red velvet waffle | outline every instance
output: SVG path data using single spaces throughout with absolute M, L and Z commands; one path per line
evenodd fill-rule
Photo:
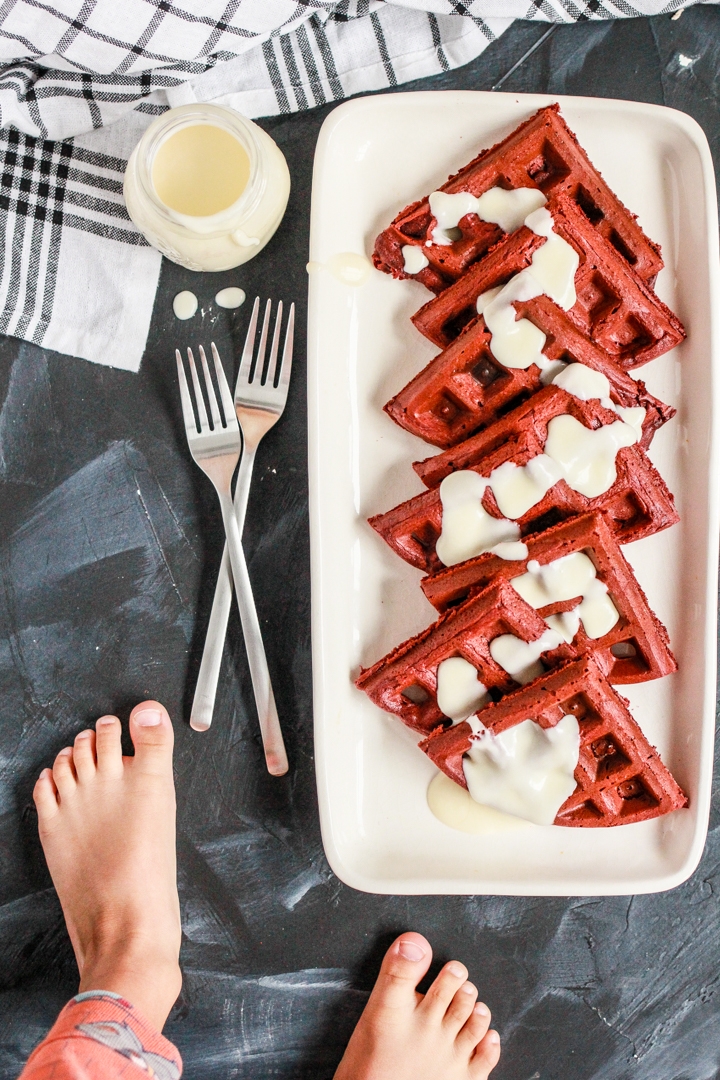
M 635 683 L 662 677 L 675 671 L 677 665 L 670 649 L 667 631 L 652 611 L 604 516 L 598 512 L 573 518 L 527 540 L 528 558 L 519 562 L 504 560 L 489 552 L 425 578 L 421 584 L 427 598 L 440 612 L 463 602 L 499 577 L 510 580 L 526 572 L 528 561 L 535 560 L 544 565 L 577 551 L 583 551 L 594 563 L 598 577 L 608 588 L 609 595 L 620 615 L 618 622 L 606 635 L 597 639 L 588 638 L 581 624 L 571 646 L 563 645 L 547 655 L 551 665 L 590 651 L 611 683 Z M 576 599 L 547 605 L 537 610 L 543 618 L 573 608 L 580 601 Z
M 631 268 L 610 243 L 596 231 L 571 199 L 562 196 L 549 200 L 547 207 L 553 217 L 555 231 L 578 252 L 580 260 L 575 276 L 577 300 L 566 316 L 579 331 L 605 350 L 611 358 L 625 368 L 637 367 L 666 352 L 683 340 L 685 333 L 680 321 Z M 491 287 L 509 279 L 528 262 L 528 254 L 537 247 L 539 238 L 525 225 L 493 248 L 488 257 L 470 268 L 459 280 L 421 308 L 412 319 L 418 330 L 441 348 L 445 348 L 477 317 L 476 302 L 479 295 Z
M 392 399 L 384 406 L 385 410 L 398 425 L 440 448 L 450 447 L 485 427 L 542 388 L 540 369 L 534 364 L 528 369 L 506 368 L 493 357 L 489 344 L 491 336 L 480 316 L 469 324 L 461 334 Z M 599 347 L 577 329 L 562 310 L 545 295 L 515 305 L 520 317 L 527 317 L 546 334 L 545 355 L 552 360 L 577 361 L 606 375 L 610 383 L 612 400 L 624 407 L 642 406 L 646 411 L 642 443 L 647 449 L 656 430 L 674 415 L 676 411 L 648 393 L 644 383 L 633 379 Z
M 597 402 L 582 402 L 558 387 L 549 386 L 488 428 L 455 447 L 414 465 L 423 482 L 433 489 L 415 497 L 387 512 L 370 518 L 369 523 L 403 559 L 427 573 L 436 573 L 443 567 L 435 552 L 435 543 L 441 531 L 442 508 L 437 485 L 452 471 L 469 468 L 484 477 L 507 460 L 522 466 L 543 451 L 547 435 L 547 424 L 555 416 L 568 412 L 589 428 L 612 422 L 618 417 Z M 592 500 L 572 490 L 563 479 L 552 487 L 540 501 L 517 521 L 524 538 L 578 514 L 601 510 L 619 543 L 627 543 L 664 529 L 679 520 L 673 498 L 662 479 L 639 445 L 619 449 L 616 459 L 617 479 L 609 490 Z M 496 517 L 502 516 L 492 493 L 488 487 L 482 501 L 487 512 Z
M 490 690 L 505 692 L 516 686 L 516 682 L 491 658 L 488 642 L 502 634 L 511 634 L 525 641 L 537 640 L 547 628 L 543 618 L 504 580 L 500 578 L 461 606 L 448 611 L 422 633 L 403 643 L 371 667 L 362 671 L 355 683 L 381 708 L 396 715 L 410 728 L 427 734 L 445 719 L 436 700 L 438 665 L 447 658 L 460 655 L 477 668 L 479 680 Z
M 538 187 L 547 195 L 565 193 L 573 199 L 595 231 L 604 237 L 643 281 L 651 286 L 663 265 L 659 247 L 647 238 L 635 219 L 605 183 L 559 114 L 559 106 L 553 105 L 542 109 L 501 142 L 482 153 L 438 189 L 450 193 L 469 191 L 477 197 L 494 186 L 509 188 Z M 481 258 L 504 234 L 498 226 L 483 222 L 474 214 L 468 215 L 459 222 L 461 237 L 449 246 L 427 245 L 436 222 L 426 198 L 404 209 L 376 240 L 373 261 L 377 268 L 398 278 L 406 277 L 402 247 L 406 245 L 421 246 L 430 266 L 413 276 L 436 293 L 461 276 L 470 264 Z
M 553 824 L 566 826 L 597 827 L 627 824 L 651 819 L 688 805 L 688 800 L 643 734 L 628 710 L 626 702 L 609 684 L 590 656 L 553 671 L 485 708 L 478 714 L 484 726 L 497 734 L 531 717 L 544 728 L 554 727 L 566 714 L 573 713 L 579 721 L 581 743 L 578 765 L 575 772 L 576 790 L 561 807 Z M 467 788 L 461 757 L 470 749 L 472 734 L 470 726 L 463 722 L 449 729 L 439 728 L 419 745 L 439 768 L 460 786 Z

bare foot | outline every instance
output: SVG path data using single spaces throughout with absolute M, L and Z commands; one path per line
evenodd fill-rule
M 467 980 L 468 972 L 463 964 L 453 961 L 446 964 L 424 997 L 415 988 L 429 968 L 432 952 L 428 941 L 418 933 L 407 932 L 396 940 L 385 956 L 376 984 L 335 1075 L 335 1080 L 485 1080 L 500 1058 L 500 1041 L 497 1032 L 488 1030 L 491 1012 L 483 1003 L 477 1003 L 478 990 Z
M 173 728 L 165 708 L 155 701 L 147 701 L 134 708 L 129 723 L 136 756 L 122 758 L 119 718 L 108 715 L 97 720 L 96 731 L 85 730 L 57 756 L 52 770 L 44 769 L 33 792 L 39 818 L 39 832 L 48 866 L 60 900 L 80 972 L 80 990 L 114 990 L 134 1005 L 160 1031 L 181 988 L 181 975 L 178 962 L 181 932 L 176 877 L 175 830 L 175 796 L 172 768 Z

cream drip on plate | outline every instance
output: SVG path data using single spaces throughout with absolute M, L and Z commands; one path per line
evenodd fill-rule
M 531 823 L 475 802 L 467 790 L 456 783 L 442 772 L 437 772 L 428 786 L 427 795 L 428 806 L 433 815 L 441 822 L 452 829 L 477 835 L 488 835 L 502 831 L 509 831 L 532 828 Z
M 351 252 L 341 252 L 335 254 L 328 259 L 326 263 L 311 261 L 306 264 L 307 274 L 313 274 L 325 270 L 344 284 L 357 287 L 363 285 L 368 279 L 373 268 L 371 262 L 366 256 Z
M 437 702 L 441 712 L 455 722 L 463 721 L 487 703 L 487 688 L 479 681 L 476 668 L 463 657 L 455 656 L 442 661 L 438 666 L 437 675 Z
M 547 199 L 538 188 L 521 188 L 510 190 L 493 187 L 477 198 L 468 192 L 449 193 L 435 190 L 429 197 L 430 210 L 437 222 L 432 234 L 432 242 L 445 247 L 455 242 L 450 230 L 457 230 L 460 220 L 468 214 L 476 214 L 481 220 L 499 225 L 506 232 L 514 232 L 524 223 L 529 214 L 545 205 Z
M 499 734 L 484 730 L 474 738 L 471 747 L 463 758 L 463 769 L 471 797 L 478 803 L 532 822 L 539 825 L 552 825 L 560 808 L 576 787 L 574 773 L 578 763 L 580 743 L 579 726 L 575 716 L 567 714 L 552 728 L 543 729 L 535 721 L 528 719 Z

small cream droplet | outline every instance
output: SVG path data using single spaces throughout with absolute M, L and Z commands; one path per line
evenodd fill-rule
M 343 252 L 332 256 L 328 263 L 328 268 L 333 275 L 345 284 L 356 286 L 363 285 L 369 276 L 372 266 L 370 262 L 365 256 L 350 252 Z
M 342 252 L 334 255 L 325 263 L 311 261 L 306 264 L 307 274 L 313 274 L 323 270 L 327 270 L 342 283 L 356 287 L 365 283 L 372 269 L 372 263 L 363 255 L 351 252 Z
M 181 320 L 188 320 L 194 316 L 198 308 L 198 300 L 193 292 L 185 290 L 177 294 L 173 301 L 173 310 L 176 317 Z
M 215 297 L 215 301 L 218 306 L 228 309 L 232 309 L 240 307 L 244 302 L 246 298 L 245 292 L 241 289 L 237 287 L 228 287 L 218 292 Z

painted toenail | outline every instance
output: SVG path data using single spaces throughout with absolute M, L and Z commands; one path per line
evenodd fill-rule
M 466 978 L 466 969 L 460 963 L 452 961 L 448 964 L 446 969 L 448 973 L 458 978 Z
M 161 723 L 162 719 L 162 713 L 157 709 L 150 708 L 141 711 L 133 715 L 134 722 L 140 726 L 155 726 Z
M 96 726 L 109 726 L 117 722 L 117 718 L 112 715 L 106 715 L 99 718 L 96 722 Z
M 486 1005 L 482 1002 L 478 1002 L 474 1008 L 474 1012 L 482 1016 L 489 1016 L 490 1011 Z
M 408 960 L 414 962 L 418 962 L 425 957 L 425 950 L 416 942 L 412 940 L 401 939 L 398 945 L 398 951 L 399 955 Z

